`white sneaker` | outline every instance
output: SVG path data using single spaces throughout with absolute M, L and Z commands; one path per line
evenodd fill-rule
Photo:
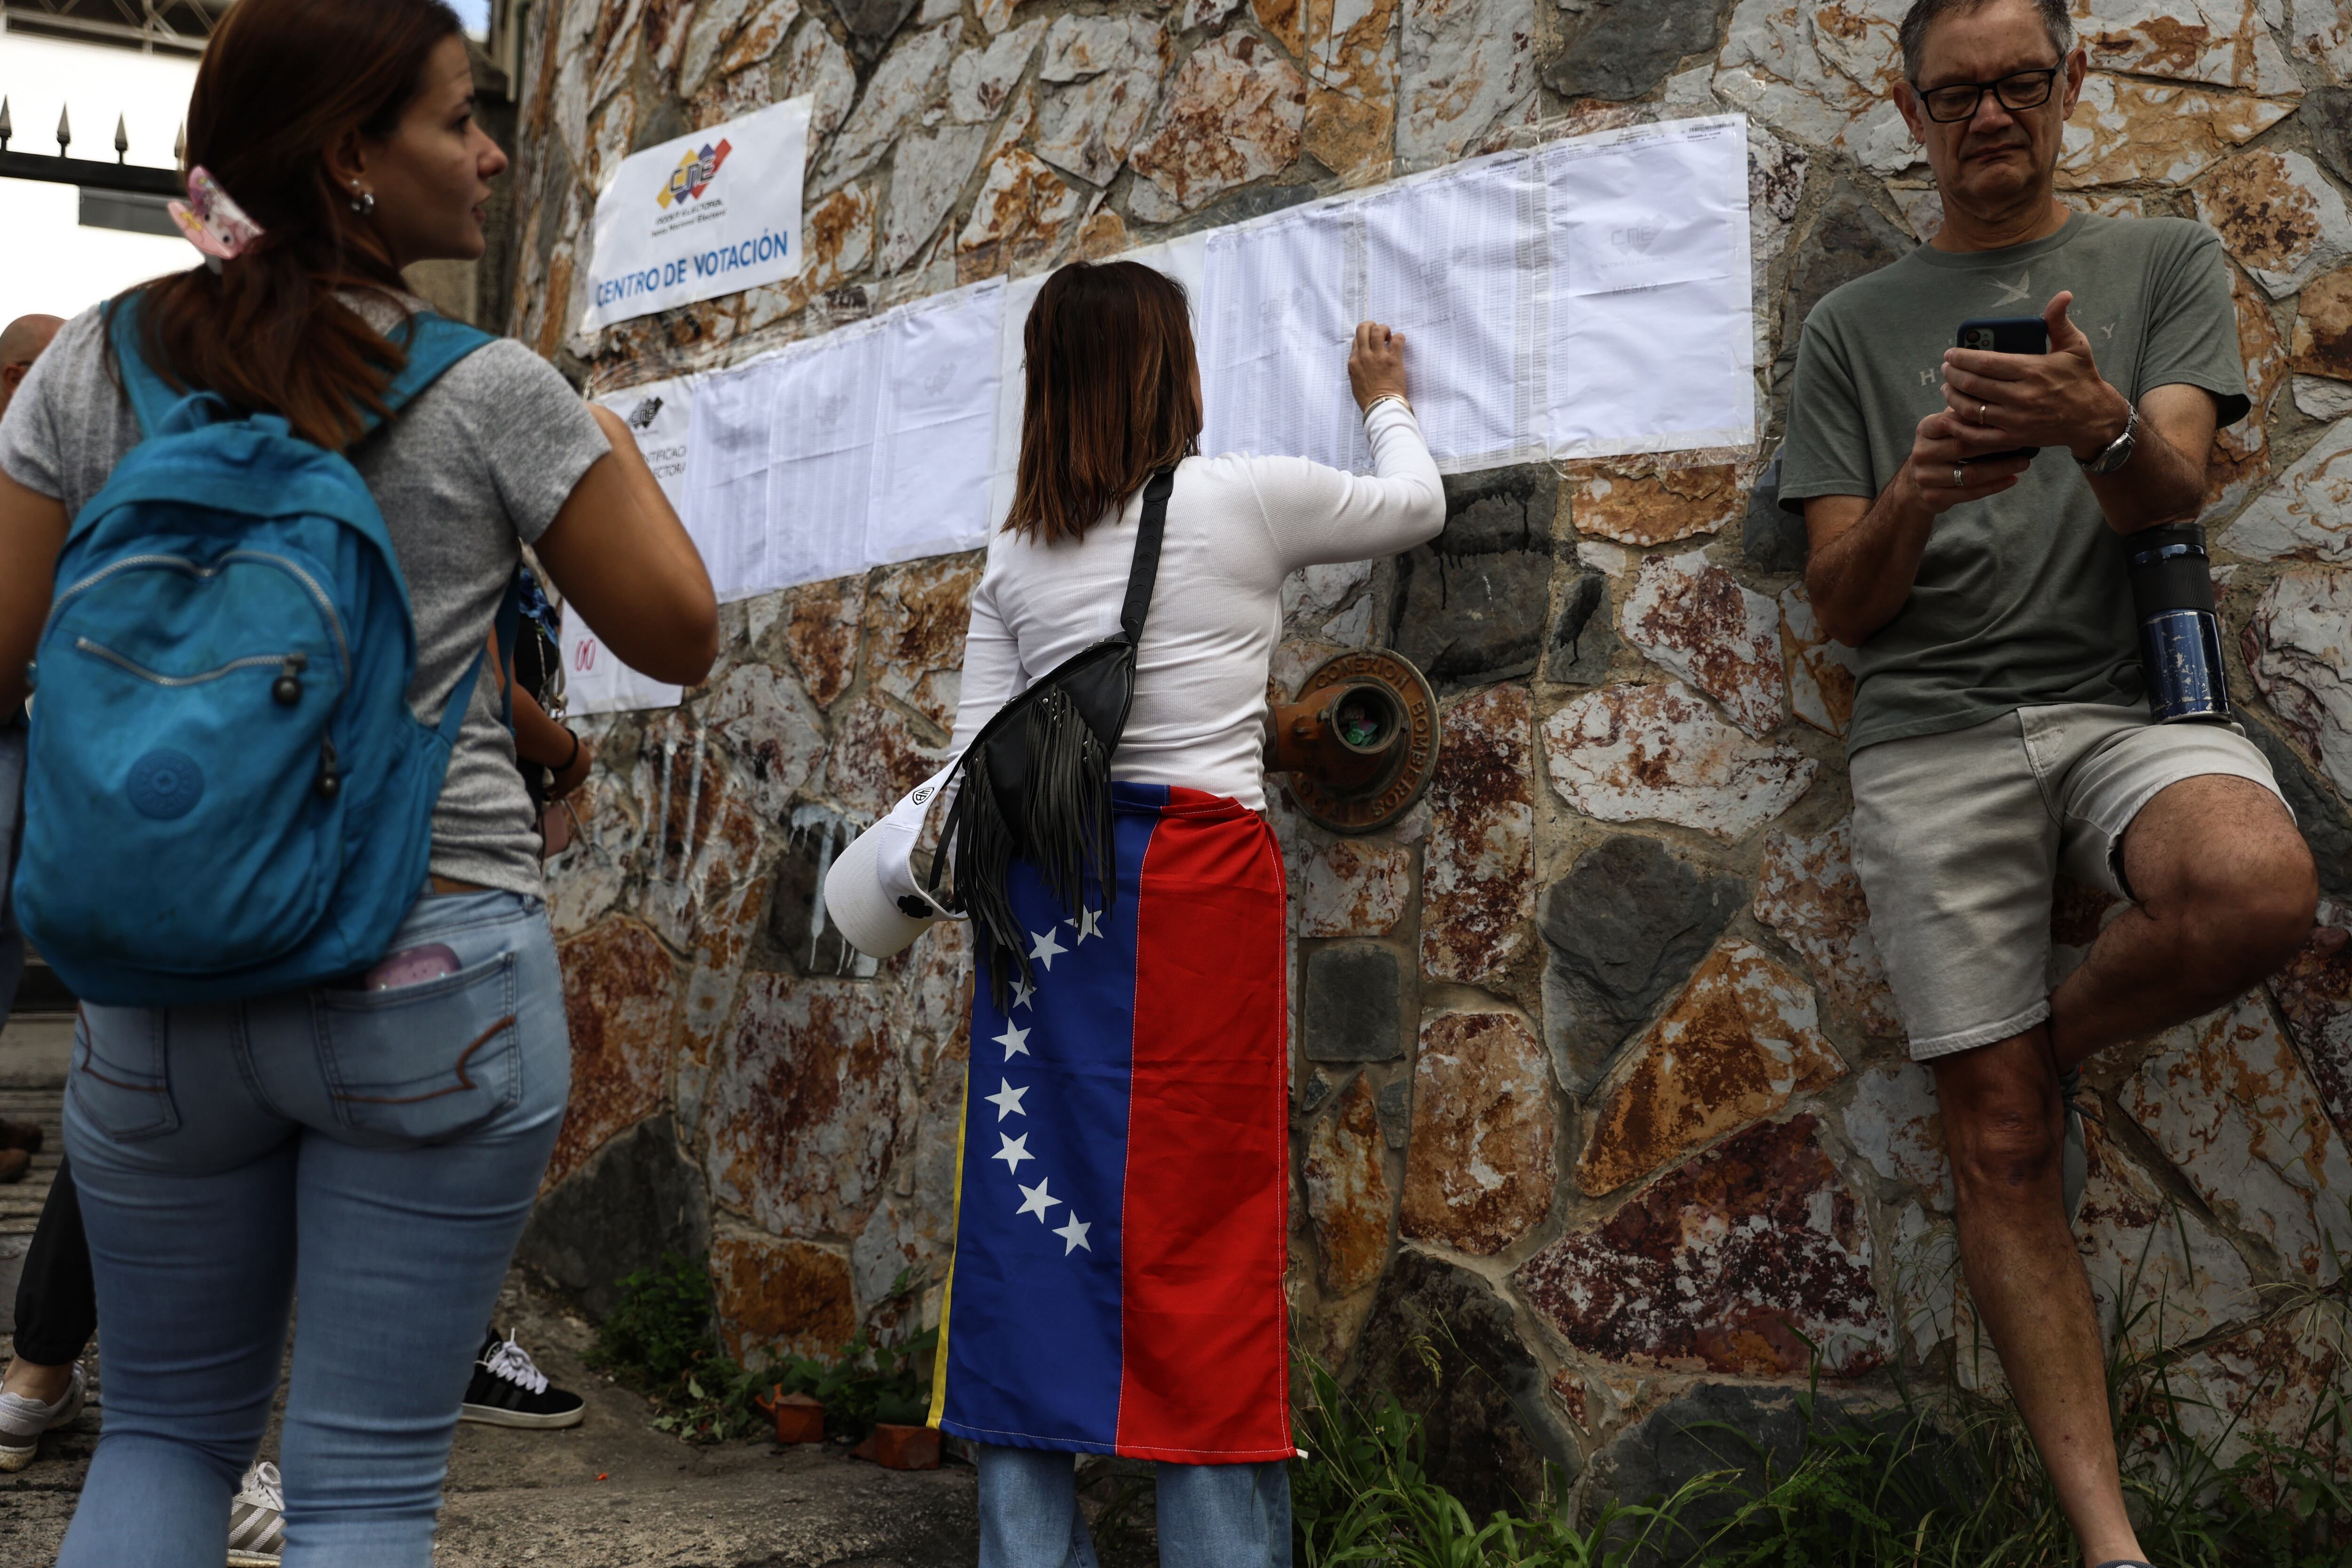
M 81 1365 L 71 1367 L 68 1390 L 55 1402 L 47 1405 L 21 1394 L 0 1393 L 0 1472 L 20 1471 L 36 1458 L 41 1435 L 70 1424 L 81 1415 L 85 1399 L 85 1377 Z
M 284 1542 L 282 1479 L 276 1465 L 264 1461 L 256 1464 L 247 1471 L 232 1505 L 226 1562 L 228 1568 L 279 1568 Z

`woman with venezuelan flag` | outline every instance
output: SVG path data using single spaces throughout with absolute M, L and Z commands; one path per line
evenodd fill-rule
M 1445 519 L 1442 484 L 1407 398 L 1402 337 L 1372 321 L 1359 325 L 1347 365 L 1377 472 L 1353 476 L 1299 458 L 1201 456 L 1202 401 L 1188 303 L 1181 286 L 1145 265 L 1067 265 L 1045 282 L 1024 325 L 1025 404 L 1015 495 L 973 600 L 951 766 L 845 854 L 827 879 L 827 910 L 861 948 L 896 952 L 939 913 L 905 868 L 922 812 L 953 786 L 942 857 L 955 866 L 952 910 L 970 912 L 978 958 L 953 1256 L 934 1392 L 933 1424 L 978 1445 L 982 1568 L 1090 1568 L 1096 1560 L 1075 1495 L 1074 1455 L 1111 1454 L 1157 1460 L 1160 1561 L 1171 1568 L 1286 1568 L 1290 1560 L 1286 1325 L 1287 1070 L 1284 870 L 1264 809 L 1263 719 L 1284 578 L 1304 566 L 1390 555 L 1431 539 Z

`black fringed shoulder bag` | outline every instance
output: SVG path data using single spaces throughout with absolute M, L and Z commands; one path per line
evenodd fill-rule
M 936 900 L 941 866 L 953 858 L 954 890 L 939 907 L 970 916 L 1001 1007 L 1013 973 L 1025 984 L 1032 971 L 1006 888 L 1010 863 L 1017 856 L 1030 860 L 1070 919 L 1079 918 L 1089 881 L 1101 895 L 1099 914 L 1108 920 L 1115 901 L 1116 859 L 1110 765 L 1132 706 L 1137 653 L 1156 579 L 1174 471 L 1171 467 L 1149 479 L 1118 635 L 1077 652 L 1006 703 L 964 751 L 948 782 L 961 781 L 927 884 Z

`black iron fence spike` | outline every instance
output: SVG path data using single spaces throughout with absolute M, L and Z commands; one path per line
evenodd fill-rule
M 125 116 L 120 113 L 112 144 L 118 155 L 118 163 L 125 163 L 130 143 L 127 132 L 127 123 Z

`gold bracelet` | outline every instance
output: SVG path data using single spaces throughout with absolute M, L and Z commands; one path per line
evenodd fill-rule
M 1370 413 L 1381 404 L 1387 402 L 1394 402 L 1404 407 L 1408 413 L 1417 416 L 1408 398 L 1402 394 L 1390 393 L 1378 395 L 1363 411 L 1364 417 L 1369 418 Z

